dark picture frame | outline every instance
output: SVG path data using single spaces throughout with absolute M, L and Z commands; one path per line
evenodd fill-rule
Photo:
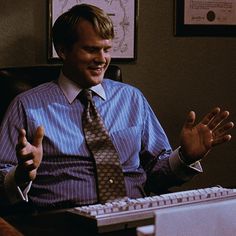
M 232 11 L 236 12 L 236 1 L 232 0 L 232 5 L 230 0 L 225 1 L 221 1 L 221 5 L 218 5 L 219 1 L 215 0 L 208 1 L 188 0 L 175 0 L 174 9 L 175 14 L 174 31 L 175 36 L 213 36 L 232 37 L 236 36 L 236 19 L 231 17 Z M 209 4 L 202 6 L 201 10 L 201 4 Z M 186 20 L 186 15 L 188 16 L 188 20 Z M 218 24 L 217 20 L 220 22 Z
M 73 6 L 77 4 L 86 3 L 90 4 L 95 5 L 105 10 L 111 18 L 114 25 L 115 37 L 113 40 L 113 46 L 111 54 L 113 62 L 122 62 L 135 61 L 137 57 L 136 43 L 137 35 L 138 8 L 138 0 L 120 0 L 116 1 L 110 0 L 63 0 L 65 1 L 57 0 L 48 0 L 48 42 L 47 53 L 49 62 L 60 62 L 53 45 L 51 32 L 53 24 L 56 18 L 64 12 Z

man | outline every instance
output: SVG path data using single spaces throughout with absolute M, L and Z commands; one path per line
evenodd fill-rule
M 228 133 L 233 126 L 232 122 L 222 122 L 229 116 L 229 112 L 215 108 L 204 117 L 200 123 L 195 124 L 195 114 L 192 110 L 188 115 L 180 136 L 180 147 L 172 151 L 166 135 L 156 117 L 140 91 L 128 85 L 103 78 L 111 59 L 110 53 L 114 34 L 112 23 L 106 14 L 100 9 L 90 5 L 82 4 L 74 7 L 58 18 L 53 27 L 53 37 L 55 48 L 63 63 L 62 70 L 58 80 L 40 86 L 17 96 L 11 104 L 1 126 L 0 139 L 1 202 L 13 204 L 22 201 L 29 201 L 36 207 L 40 209 L 58 208 L 97 203 L 99 199 L 97 190 L 96 167 L 93 155 L 87 146 L 82 125 L 82 114 L 85 107 L 77 97 L 84 88 L 93 91 L 93 100 L 103 120 L 118 154 L 125 180 L 125 186 L 127 197 L 134 198 L 143 197 L 152 192 L 157 194 L 166 191 L 169 187 L 183 183 L 202 170 L 199 161 L 216 145 L 229 141 L 231 137 Z

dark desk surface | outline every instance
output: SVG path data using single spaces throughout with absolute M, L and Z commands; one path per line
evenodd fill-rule
M 80 224 L 80 222 L 74 220 L 67 214 L 63 211 L 59 211 L 55 213 L 46 213 L 33 215 L 21 213 L 22 214 L 13 215 L 5 217 L 5 219 L 9 224 L 13 226 L 18 230 L 25 236 L 55 236 L 53 235 L 60 236 L 72 236 L 76 235 L 95 236 L 136 236 L 136 229 L 134 228 L 122 230 L 103 233 L 96 233 L 95 228 L 89 227 L 85 224 Z

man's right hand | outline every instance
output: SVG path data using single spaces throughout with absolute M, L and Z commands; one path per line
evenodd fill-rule
M 18 138 L 18 143 L 16 147 L 16 153 L 18 160 L 18 164 L 16 168 L 15 175 L 15 180 L 17 185 L 20 186 L 24 187 L 23 186 L 36 178 L 37 170 L 42 160 L 43 153 L 42 142 L 44 135 L 44 128 L 41 126 L 39 126 L 36 131 L 32 144 L 27 141 L 26 135 L 26 131 L 23 129 L 20 130 Z

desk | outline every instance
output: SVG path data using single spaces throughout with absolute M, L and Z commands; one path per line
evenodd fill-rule
M 21 232 L 25 236 L 55 236 L 53 235 L 60 236 L 73 236 L 77 235 L 82 236 L 136 236 L 136 230 L 135 228 L 123 230 L 104 233 L 99 233 L 95 232 L 93 228 L 87 228 L 86 225 L 82 225 L 77 221 L 73 221 L 70 216 L 63 211 L 59 211 L 53 212 L 32 215 L 23 213 L 15 215 L 8 216 L 4 219 Z M 8 236 L 13 236 L 12 234 Z

